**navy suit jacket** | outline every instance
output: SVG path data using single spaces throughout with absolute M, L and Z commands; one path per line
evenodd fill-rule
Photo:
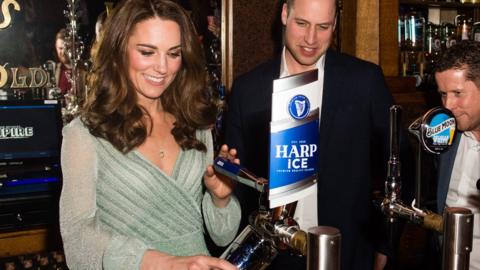
M 463 133 L 458 133 L 451 147 L 445 152 L 440 155 L 438 159 L 438 164 L 437 173 L 438 171 L 437 180 L 437 213 L 442 214 L 445 207 L 448 190 L 451 176 L 457 152 L 461 137 Z
M 443 215 L 443 210 L 444 210 L 452 172 L 457 152 L 461 137 L 464 133 L 458 132 L 451 147 L 443 153 L 435 157 L 433 166 L 436 174 L 433 174 L 434 179 L 429 180 L 436 181 L 437 186 L 436 193 L 436 209 L 431 209 L 441 215 Z M 441 265 L 441 234 L 432 231 L 428 236 L 429 237 L 424 267 L 424 269 L 440 269 Z
M 372 220 L 373 209 L 371 200 L 372 174 L 374 167 L 385 173 L 388 156 L 389 124 L 389 108 L 394 100 L 388 90 L 381 70 L 377 65 L 329 50 L 326 52 L 324 78 L 323 99 L 321 112 L 319 148 L 318 211 L 318 225 L 331 226 L 340 229 L 342 235 L 341 254 L 341 264 L 343 270 L 362 269 L 372 269 L 375 231 Z M 271 98 L 274 79 L 279 78 L 281 57 L 279 57 L 258 66 L 235 80 L 229 100 L 228 111 L 225 124 L 226 129 L 225 140 L 228 145 L 237 149 L 242 164 L 257 175 L 268 178 L 269 125 L 271 115 Z M 258 193 L 247 187 L 237 184 L 235 192 L 241 202 L 244 226 L 249 213 L 258 209 Z

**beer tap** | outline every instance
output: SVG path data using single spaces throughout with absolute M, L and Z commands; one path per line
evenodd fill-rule
M 392 106 L 390 109 L 390 154 L 388 164 L 387 179 L 385 183 L 385 198 L 382 204 L 385 213 L 390 222 L 393 222 L 395 219 L 394 208 L 399 207 L 403 208 L 400 197 L 401 197 L 401 165 L 399 157 L 399 125 L 398 120 L 401 116 L 401 110 L 400 106 Z
M 401 218 L 406 219 L 415 224 L 421 225 L 427 228 L 433 229 L 440 232 L 442 231 L 442 220 L 441 216 L 426 210 L 422 210 L 413 206 L 408 206 L 403 203 L 401 199 L 401 190 L 402 186 L 401 177 L 400 146 L 400 128 L 402 108 L 398 105 L 393 105 L 390 109 L 390 155 L 388 165 L 387 178 L 385 182 L 385 196 L 381 204 L 381 208 L 387 218 L 387 221 L 391 224 L 395 222 L 397 218 Z
M 293 203 L 270 210 L 264 205 L 260 204 L 259 211 L 255 212 L 250 215 L 249 222 L 259 233 L 272 240 L 276 247 L 280 249 L 284 249 L 288 247 L 293 251 L 306 256 L 306 233 L 300 229 L 297 223 L 293 218 L 294 211 L 296 203 Z M 261 193 L 260 197 L 265 199 L 268 185 L 268 180 L 257 176 L 246 169 L 236 164 L 229 162 L 226 158 L 217 157 L 214 163 L 215 170 L 233 179 L 238 182 L 255 189 Z
M 444 235 L 442 258 L 442 270 L 468 269 L 469 261 L 469 255 L 472 246 L 473 228 L 473 214 L 469 209 L 456 207 L 447 207 L 444 211 L 443 216 L 428 210 L 423 210 L 415 206 L 415 199 L 409 207 L 401 201 L 401 180 L 399 150 L 401 114 L 402 108 L 396 104 L 390 108 L 390 155 L 388 163 L 388 174 L 385 183 L 385 196 L 380 204 L 390 226 L 399 218 L 405 219 L 413 223 L 438 232 Z M 455 119 L 450 111 L 444 108 L 437 107 L 432 109 L 412 123 L 409 128 L 419 141 L 419 151 L 424 150 L 434 154 L 439 154 L 445 150 L 452 144 L 455 134 Z M 416 201 L 420 202 L 420 159 L 422 155 L 418 154 L 416 178 Z
M 265 269 L 276 256 L 279 250 L 287 250 L 295 254 L 307 257 L 307 270 L 338 270 L 340 254 L 340 232 L 335 228 L 322 226 L 310 228 L 307 232 L 300 229 L 299 225 L 293 218 L 296 202 L 270 209 L 260 199 L 259 211 L 252 213 L 249 217 L 249 224 L 239 235 L 227 249 L 221 257 L 229 261 L 241 270 L 260 270 Z M 217 157 L 213 164 L 216 171 L 229 177 L 260 192 L 260 198 L 266 198 L 268 189 L 268 180 L 256 176 L 248 170 L 221 157 Z

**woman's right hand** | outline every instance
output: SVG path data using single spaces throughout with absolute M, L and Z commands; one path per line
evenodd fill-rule
M 194 256 L 174 256 L 154 250 L 148 250 L 144 255 L 140 267 L 141 270 L 209 270 L 213 269 L 224 270 L 236 270 L 238 269 L 227 261 L 217 258 L 209 256 L 202 255 Z

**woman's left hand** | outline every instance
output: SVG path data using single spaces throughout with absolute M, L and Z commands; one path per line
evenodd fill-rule
M 233 180 L 225 176 L 215 172 L 212 165 L 209 165 L 206 170 L 204 177 L 204 182 L 206 187 L 212 196 L 213 202 L 217 207 L 222 208 L 226 206 L 230 200 L 230 196 L 233 190 L 234 182 Z M 236 149 L 229 149 L 227 145 L 222 145 L 218 156 L 225 158 L 237 164 L 241 163 L 238 158 L 236 158 Z

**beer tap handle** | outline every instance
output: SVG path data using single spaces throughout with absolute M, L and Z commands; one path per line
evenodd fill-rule
M 388 163 L 388 172 L 386 184 L 386 194 L 391 201 L 394 202 L 398 199 L 400 199 L 401 189 L 401 174 L 400 170 L 401 166 L 400 159 L 400 149 L 399 145 L 400 137 L 400 130 L 401 114 L 402 110 L 401 106 L 397 105 L 393 105 L 390 109 L 390 155 Z
M 257 176 L 240 165 L 234 163 L 225 158 L 217 157 L 213 164 L 214 170 L 236 181 L 255 189 L 260 192 L 264 193 L 267 189 L 268 181 L 265 179 Z
M 410 133 L 414 135 L 418 142 L 416 161 L 415 178 L 415 199 L 417 208 L 423 208 L 421 192 L 422 187 L 421 183 L 422 161 L 422 152 L 423 152 L 421 140 L 421 136 L 422 118 L 424 117 L 419 117 L 413 122 L 409 125 L 408 129 Z
M 443 231 L 443 227 L 444 223 L 443 218 L 442 216 L 432 212 L 428 212 L 423 218 L 423 227 L 442 233 Z
M 399 150 L 400 132 L 400 128 L 401 106 L 397 105 L 390 106 L 390 145 L 389 143 L 390 156 L 388 162 L 388 168 L 387 177 L 385 181 L 385 195 L 381 207 L 391 224 L 394 220 L 396 216 L 395 211 L 394 212 L 395 207 L 402 204 L 400 199 L 401 191 L 401 182 Z

